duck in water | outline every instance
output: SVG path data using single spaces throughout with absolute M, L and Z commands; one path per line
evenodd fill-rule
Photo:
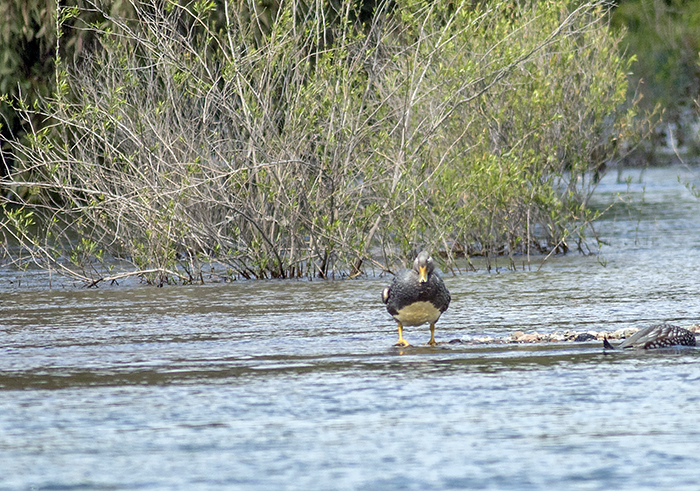
M 688 346 L 696 346 L 696 340 L 695 335 L 692 331 L 669 324 L 658 324 L 640 330 L 625 340 L 616 347 L 612 346 L 607 339 L 604 339 L 604 348 L 609 349 L 631 348 L 650 349 L 681 345 Z
M 390 286 L 384 289 L 382 293 L 382 300 L 387 306 L 387 311 L 391 314 L 398 324 L 399 339 L 395 346 L 409 346 L 408 342 L 403 338 L 403 326 L 418 326 L 426 323 L 430 324 L 431 337 L 428 343 L 431 347 L 437 344 L 434 337 L 435 325 L 442 313 L 446 311 L 452 298 L 441 278 L 435 270 L 434 263 L 428 252 L 423 251 L 418 254 L 413 264 L 413 268 L 405 271 L 395 276 Z

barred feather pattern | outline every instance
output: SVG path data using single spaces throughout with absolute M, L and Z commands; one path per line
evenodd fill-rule
M 658 324 L 642 329 L 620 344 L 617 348 L 635 348 L 650 349 L 681 345 L 688 346 L 696 346 L 696 340 L 695 333 L 687 329 L 669 324 Z

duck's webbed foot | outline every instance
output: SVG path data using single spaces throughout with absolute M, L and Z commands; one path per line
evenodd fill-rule
M 430 325 L 431 336 L 430 340 L 427 344 L 430 346 L 436 346 L 437 344 L 434 337 L 435 325 L 436 324 L 432 323 Z
M 398 341 L 394 346 L 401 347 L 407 347 L 411 345 L 403 338 L 403 327 L 401 323 L 398 323 L 399 340 Z

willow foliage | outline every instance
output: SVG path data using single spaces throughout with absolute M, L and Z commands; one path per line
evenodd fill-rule
M 36 107 L 19 107 L 28 118 L 41 114 L 53 122 L 14 149 L 23 165 L 7 184 L 10 189 L 33 189 L 32 200 L 17 191 L 6 200 L 2 229 L 8 241 L 19 242 L 24 258 L 92 283 L 113 276 L 106 258 L 119 257 L 152 281 L 202 281 L 205 269 L 221 275 L 263 278 L 362 273 L 371 263 L 384 269 L 425 247 L 442 252 L 447 263 L 462 255 L 566 251 L 571 240 L 581 240 L 583 225 L 593 217 L 585 207 L 597 175 L 634 133 L 629 121 L 634 109 L 624 109 L 628 63 L 608 26 L 607 5 L 596 1 L 571 9 L 563 1 L 483 3 L 445 1 L 379 2 L 371 14 L 342 3 L 282 1 L 273 13 L 252 2 L 132 2 L 130 18 L 109 17 L 109 28 L 86 24 L 95 33 L 96 47 L 85 59 L 59 73 L 59 92 Z

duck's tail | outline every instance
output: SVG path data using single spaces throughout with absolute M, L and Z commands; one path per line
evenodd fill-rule
M 604 337 L 603 344 L 604 349 L 615 349 L 615 347 L 611 344 L 609 342 L 607 338 L 608 337 Z

